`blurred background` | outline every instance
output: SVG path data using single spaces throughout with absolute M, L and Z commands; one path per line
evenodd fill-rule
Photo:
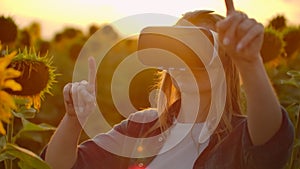
M 213 10 L 220 14 L 225 15 L 225 6 L 223 0 L 192 0 L 188 1 L 168 0 L 137 1 L 133 0 L 122 1 L 114 0 L 107 1 L 77 0 L 70 1 L 66 0 L 53 0 L 49 1 L 31 0 L 22 1 L 16 0 L 0 0 L 0 37 L 3 47 L 9 51 L 20 50 L 27 48 L 34 48 L 42 57 L 46 55 L 53 57 L 53 65 L 56 69 L 57 77 L 51 91 L 52 95 L 47 94 L 41 104 L 40 112 L 28 121 L 36 124 L 44 123 L 56 127 L 64 114 L 64 107 L 62 95 L 63 86 L 67 83 L 72 81 L 72 75 L 75 62 L 84 44 L 96 31 L 101 30 L 99 41 L 95 48 L 99 47 L 103 44 L 118 42 L 108 55 L 117 59 L 111 60 L 108 67 L 102 68 L 106 71 L 98 72 L 97 103 L 102 107 L 101 111 L 111 126 L 121 121 L 124 117 L 118 113 L 114 105 L 110 91 L 112 74 L 122 58 L 136 51 L 137 43 L 136 39 L 131 38 L 120 41 L 124 34 L 122 29 L 113 27 L 109 24 L 126 16 L 145 13 L 160 13 L 179 17 L 186 12 L 201 9 Z M 240 0 L 235 2 L 236 9 L 243 11 L 265 25 L 265 37 L 262 52 L 263 59 L 270 78 L 283 106 L 287 109 L 295 127 L 296 133 L 294 153 L 287 168 L 300 168 L 299 146 L 300 133 L 298 129 L 300 125 L 299 119 L 300 101 L 300 10 L 296 7 L 300 7 L 300 0 Z M 129 97 L 136 109 L 144 108 L 150 106 L 148 95 L 155 83 L 156 70 L 148 69 L 137 74 L 130 84 Z M 32 131 L 24 132 L 15 142 L 20 146 L 38 154 L 47 143 L 54 130 L 36 132 Z M 22 127 L 21 121 L 16 120 L 16 131 Z M 84 134 L 80 140 L 84 140 L 89 137 Z M 8 34 L 10 38 L 6 38 Z

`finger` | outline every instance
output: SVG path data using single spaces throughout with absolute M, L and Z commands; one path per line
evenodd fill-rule
M 89 57 L 88 61 L 89 63 L 89 70 L 88 79 L 88 83 L 91 87 L 95 87 L 96 71 L 96 63 L 94 57 Z
M 229 28 L 233 26 L 232 23 L 237 21 L 237 18 L 242 19 L 247 19 L 248 17 L 245 13 L 239 12 L 235 12 L 233 13 L 229 16 L 224 19 L 219 21 L 216 23 L 217 29 L 220 34 L 221 31 L 221 33 L 228 30 Z
M 80 83 L 77 89 L 77 96 L 78 100 L 77 101 L 78 107 L 78 111 L 79 113 L 83 113 L 84 111 L 85 105 L 86 107 L 86 101 L 85 103 L 86 97 L 82 95 L 82 92 L 87 90 L 87 87 L 85 85 L 81 84 Z
M 67 83 L 69 84 L 65 85 L 63 90 L 64 102 L 67 104 L 73 104 L 72 98 L 70 94 L 71 94 L 72 83 L 71 85 L 71 83 Z
M 89 83 L 85 80 L 83 80 L 79 83 L 82 85 L 83 85 L 87 86 L 88 84 Z
M 84 111 L 86 111 L 88 113 L 92 111 L 92 109 L 93 111 L 96 105 L 95 102 L 95 96 L 87 91 L 88 90 L 81 90 L 80 94 L 83 99 L 84 97 Z
M 259 37 L 259 38 L 263 37 L 264 29 L 263 25 L 261 24 L 257 24 L 251 28 L 250 29 L 243 37 L 240 41 L 237 46 L 236 51 L 240 51 L 244 49 L 247 46 L 253 41 L 257 38 Z
M 242 21 L 239 25 L 237 29 L 238 29 L 237 32 L 238 35 L 237 35 L 239 38 L 244 36 L 250 29 L 250 28 L 254 27 L 257 23 L 254 19 L 246 19 Z
M 67 86 L 66 84 L 63 90 L 64 103 L 66 112 L 67 113 L 70 115 L 76 115 L 73 102 L 72 95 L 71 96 L 72 91 L 71 93 L 72 87 L 72 83 L 68 83 Z
M 79 84 L 80 83 L 76 82 L 74 83 L 73 84 L 71 89 L 71 93 L 74 107 L 76 113 L 79 113 L 78 97 L 78 90 Z
M 84 99 L 84 103 L 89 104 L 90 104 L 90 103 L 95 101 L 95 96 L 94 94 L 89 92 L 88 89 L 88 85 L 82 84 L 81 84 L 79 88 L 80 99 L 81 97 L 83 101 Z
M 227 11 L 227 16 L 233 12 L 235 11 L 235 6 L 234 8 L 233 0 L 225 0 L 226 7 Z
M 220 31 L 221 37 L 224 39 L 221 39 L 223 44 L 224 45 L 226 46 L 231 45 L 235 45 L 236 36 L 236 32 L 239 24 L 245 19 L 245 16 L 238 13 L 236 13 L 232 15 L 231 16 L 226 18 L 225 22 L 226 23 L 222 25 L 224 26 L 220 28 L 222 30 Z
M 80 94 L 82 97 L 83 98 L 84 96 L 84 101 L 85 105 L 90 105 L 88 104 L 94 103 L 95 99 L 96 98 L 92 95 L 86 90 L 82 90 L 80 93 Z

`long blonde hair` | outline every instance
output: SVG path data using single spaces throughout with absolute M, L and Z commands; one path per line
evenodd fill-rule
M 240 106 L 240 85 L 239 74 L 236 67 L 231 60 L 222 49 L 219 49 L 219 56 L 223 65 L 226 81 L 227 91 L 225 107 L 219 126 L 215 132 L 219 133 L 222 132 L 231 132 L 232 128 L 231 121 L 233 114 L 242 114 Z M 160 92 L 158 95 L 158 101 L 157 106 L 158 112 L 161 112 L 158 122 L 153 126 L 152 130 L 159 128 L 163 131 L 167 131 L 165 130 L 172 125 L 179 112 L 180 108 L 181 99 L 180 95 L 180 91 L 176 88 L 172 81 L 171 77 L 165 70 L 160 73 L 160 80 L 159 84 Z M 212 11 L 199 11 L 191 12 L 184 14 L 182 18 L 178 20 L 177 25 L 182 25 L 183 22 L 187 21 L 197 26 L 205 27 L 216 32 L 216 23 L 220 20 L 225 18 L 217 14 L 212 13 Z

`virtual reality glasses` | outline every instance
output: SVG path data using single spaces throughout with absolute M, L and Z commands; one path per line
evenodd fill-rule
M 142 64 L 147 66 L 154 67 L 165 70 L 176 69 L 180 70 L 193 69 L 204 69 L 211 65 L 214 60 L 218 55 L 217 33 L 213 31 L 206 28 L 201 27 L 189 26 L 165 26 L 161 27 L 158 26 L 154 27 L 147 27 L 142 30 L 139 36 L 138 43 L 138 57 Z

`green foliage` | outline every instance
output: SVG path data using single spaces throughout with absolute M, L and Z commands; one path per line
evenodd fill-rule
M 265 57 L 268 56 L 266 60 L 265 65 L 267 72 L 277 94 L 280 102 L 282 106 L 286 109 L 293 124 L 295 129 L 295 134 L 294 145 L 292 155 L 289 161 L 286 166 L 286 169 L 300 169 L 300 63 L 300 27 L 287 25 L 287 21 L 285 17 L 280 14 L 272 19 L 265 30 L 265 39 L 269 39 L 263 44 L 262 54 L 265 62 Z M 282 54 L 278 55 L 279 47 Z M 278 46 L 280 40 L 282 48 Z
M 283 35 L 283 39 L 286 43 L 285 48 L 284 46 L 285 50 L 287 56 L 291 56 L 296 52 L 300 50 L 300 26 L 296 27 L 292 26 L 294 27 L 288 27 L 284 29 L 282 33 Z
M 40 168 L 46 169 L 50 168 L 42 159 L 33 152 L 28 149 L 21 147 L 17 145 L 17 140 L 23 137 L 29 138 L 33 141 L 39 141 L 39 139 L 36 139 L 30 135 L 30 132 L 38 132 L 53 131 L 56 129 L 49 125 L 44 123 L 40 124 L 35 124 L 26 119 L 31 119 L 35 117 L 37 111 L 32 108 L 27 109 L 22 105 L 26 103 L 25 99 L 17 99 L 16 103 L 18 104 L 20 108 L 18 112 L 13 112 L 14 117 L 10 123 L 7 128 L 7 136 L 0 137 L 0 163 L 2 160 L 5 164 L 6 169 L 12 169 L 16 165 L 22 169 L 42 169 Z M 17 122 L 16 118 L 20 119 L 22 124 L 19 130 L 13 130 L 13 128 L 17 126 Z
M 50 89 L 55 81 L 56 74 L 54 73 L 55 67 L 52 67 L 52 60 L 45 56 L 43 58 L 36 55 L 36 51 L 27 51 L 26 49 L 20 53 L 15 59 L 12 65 L 17 62 L 22 64 L 27 69 L 22 72 L 22 77 L 20 81 L 16 79 L 22 86 L 22 93 L 17 93 L 9 92 L 15 99 L 16 109 L 12 110 L 13 115 L 10 121 L 7 125 L 6 131 L 7 131 L 5 136 L 1 136 L 0 143 L 0 160 L 6 169 L 20 168 L 23 169 L 33 169 L 50 168 L 37 154 L 37 152 L 33 152 L 31 147 L 27 149 L 23 144 L 21 147 L 19 140 L 29 139 L 32 142 L 41 142 L 44 140 L 36 135 L 34 137 L 34 133 L 41 133 L 49 131 L 53 132 L 55 128 L 49 125 L 43 123 L 41 124 L 36 124 L 28 120 L 33 120 L 37 113 L 40 107 L 40 97 L 43 97 L 45 93 L 51 94 Z M 30 93 L 34 91 L 32 87 L 33 86 L 35 90 L 44 76 L 47 79 L 43 81 L 43 87 L 37 89 L 40 90 L 33 93 Z M 43 64 L 43 69 L 48 71 L 42 71 L 34 66 Z M 26 87 L 29 87 L 28 93 L 26 93 Z M 23 66 L 18 66 L 14 69 L 22 67 Z M 26 85 L 24 82 L 24 78 L 27 83 Z M 38 80 L 32 80 L 33 77 Z
M 300 160 L 299 156 L 300 152 L 300 117 L 299 119 L 300 113 L 300 69 L 293 69 L 289 63 L 292 63 L 291 59 L 296 59 L 293 57 L 287 57 L 283 58 L 279 58 L 270 62 L 266 64 L 266 68 L 270 78 L 276 91 L 279 98 L 281 104 L 285 107 L 294 126 L 295 130 L 295 137 L 293 151 L 291 158 L 287 165 L 286 169 L 296 169 L 300 168 Z M 300 53 L 297 53 L 297 57 L 300 58 Z
M 2 161 L 10 159 L 11 160 L 16 159 L 20 160 L 18 162 L 18 166 L 22 169 L 50 169 L 50 167 L 38 156 L 34 153 L 26 149 L 20 147 L 16 145 L 8 143 L 0 152 L 0 161 Z
M 292 98 L 290 98 L 290 101 L 292 102 L 287 108 L 288 113 L 289 111 L 289 115 L 294 124 L 295 130 L 296 135 L 295 136 L 293 153 L 291 158 L 290 165 L 289 167 L 292 169 L 300 168 L 300 156 L 299 158 L 300 150 L 300 117 L 299 119 L 300 111 L 300 71 L 289 71 L 288 74 L 291 78 L 285 81 L 282 82 L 284 82 L 283 84 L 294 86 L 295 88 L 294 92 L 290 92 L 294 94 L 291 94 Z
M 21 118 L 23 126 L 24 127 L 20 129 L 22 130 L 19 130 L 17 134 L 13 137 L 13 142 L 14 142 L 23 135 L 27 133 L 28 132 L 37 132 L 50 131 L 54 131 L 55 129 L 56 128 L 52 126 L 44 123 L 38 125 L 33 123 L 29 121 L 24 118 Z
M 282 54 L 284 50 L 284 42 L 279 32 L 276 30 L 272 28 L 266 28 L 264 34 L 264 39 L 261 51 L 261 53 L 264 63 L 268 62 L 276 58 Z

